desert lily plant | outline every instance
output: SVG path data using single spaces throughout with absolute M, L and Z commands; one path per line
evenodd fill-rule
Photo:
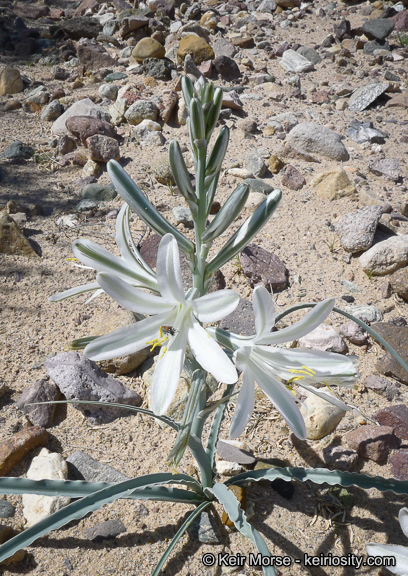
M 170 224 L 155 208 L 117 162 L 108 162 L 108 174 L 125 202 L 116 220 L 116 242 L 121 256 L 115 255 L 88 239 L 74 241 L 73 252 L 80 265 L 96 270 L 96 281 L 52 296 L 52 302 L 89 292 L 106 293 L 140 319 L 132 325 L 99 337 L 85 337 L 71 344 L 93 360 L 108 359 L 129 354 L 146 347 L 160 348 L 153 379 L 151 410 L 128 406 L 129 411 L 140 412 L 162 421 L 176 432 L 175 444 L 169 456 L 172 471 L 147 475 L 116 484 L 45 480 L 39 481 L 17 478 L 0 478 L 0 492 L 71 496 L 77 500 L 0 546 L 0 561 L 38 538 L 119 498 L 182 502 L 195 507 L 165 551 L 152 576 L 158 576 L 169 555 L 194 518 L 215 501 L 220 502 L 237 529 L 252 541 L 264 558 L 272 558 L 261 534 L 249 524 L 237 498 L 228 488 L 265 479 L 310 480 L 319 483 L 349 485 L 408 493 L 408 483 L 324 469 L 280 468 L 245 472 L 223 483 L 216 480 L 215 452 L 226 405 L 236 396 L 236 406 L 230 430 L 230 437 L 237 437 L 243 432 L 254 408 L 254 388 L 257 383 L 297 436 L 305 439 L 305 425 L 297 404 L 297 385 L 337 404 L 346 410 L 350 407 L 327 390 L 334 385 L 352 385 L 357 376 L 356 358 L 282 347 L 285 342 L 297 340 L 318 326 L 334 311 L 353 319 L 390 350 L 407 370 L 405 363 L 372 329 L 359 320 L 334 307 L 334 300 L 297 306 L 277 315 L 272 296 L 264 287 L 257 287 L 253 294 L 256 334 L 247 338 L 210 325 L 234 311 L 240 297 L 232 290 L 208 291 L 213 274 L 236 256 L 266 224 L 278 206 L 282 193 L 275 189 L 213 255 L 209 256 L 215 240 L 225 233 L 244 208 L 249 192 L 247 184 L 238 185 L 212 220 L 208 222 L 229 140 L 229 128 L 221 128 L 210 150 L 210 140 L 217 123 L 222 103 L 222 90 L 200 79 L 194 85 L 184 76 L 181 86 L 188 111 L 188 126 L 195 177 L 194 187 L 178 142 L 172 141 L 169 148 L 169 160 L 178 189 L 190 208 L 194 225 L 194 242 Z M 143 259 L 132 237 L 129 221 L 131 209 L 161 237 L 155 272 Z M 179 423 L 166 414 L 176 392 L 182 369 L 190 378 L 190 388 L 182 419 Z M 222 397 L 216 401 L 207 402 L 206 381 L 208 372 L 224 386 Z M 177 470 L 188 447 L 197 464 L 199 480 Z M 312 308 L 301 320 L 282 330 L 272 331 L 284 316 L 302 308 Z M 179 250 L 185 255 L 192 276 L 192 287 L 185 292 L 181 278 Z M 264 575 L 273 576 L 275 571 L 272 561 L 263 563 Z M 209 433 L 203 438 L 204 426 L 210 418 Z M 109 405 L 123 408 L 122 403 Z
M 388 562 L 384 564 L 390 572 L 399 576 L 406 576 L 408 573 L 408 547 L 399 545 L 370 543 L 366 545 L 367 555 L 383 559 L 387 558 Z M 405 536 L 408 537 L 408 508 L 402 508 L 399 512 L 399 522 L 402 530 Z

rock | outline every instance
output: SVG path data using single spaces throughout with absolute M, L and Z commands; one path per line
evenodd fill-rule
M 325 351 L 326 352 L 333 352 L 343 354 L 347 352 L 347 345 L 343 339 L 336 331 L 333 327 L 322 324 L 298 340 L 298 344 L 299 348 Z
M 217 453 L 220 458 L 227 461 L 231 462 L 235 462 L 239 464 L 246 465 L 251 465 L 256 462 L 256 458 L 250 452 L 235 445 L 235 441 L 225 440 L 219 440 L 217 444 Z
M 364 381 L 364 385 L 369 389 L 373 390 L 378 393 L 384 396 L 389 400 L 392 400 L 399 395 L 399 384 L 391 381 L 386 378 L 379 376 L 375 375 L 371 375 L 366 377 Z
M 351 471 L 357 463 L 358 459 L 358 453 L 353 450 L 344 448 L 343 446 L 330 446 L 324 448 L 322 452 L 325 463 L 333 467 L 338 470 L 347 471 Z
M 157 41 L 152 38 L 142 38 L 135 47 L 132 52 L 132 56 L 139 62 L 143 62 L 147 58 L 156 58 L 160 59 L 165 57 L 165 48 Z
M 82 144 L 86 144 L 88 139 L 96 135 L 100 135 L 114 139 L 116 136 L 116 129 L 108 122 L 92 116 L 74 116 L 66 119 L 66 127 L 68 131 L 81 140 Z
M 351 183 L 346 173 L 342 168 L 336 169 L 321 173 L 315 176 L 310 184 L 311 188 L 316 195 L 325 200 L 332 201 L 343 197 L 356 195 L 357 192 L 355 187 Z
M 143 71 L 145 75 L 159 80 L 166 81 L 170 80 L 172 72 L 176 70 L 177 66 L 173 62 L 167 58 L 157 59 L 159 58 L 145 58 L 143 61 Z
M 405 90 L 400 93 L 395 95 L 386 103 L 385 107 L 388 108 L 393 107 L 397 107 L 408 108 L 408 90 Z
M 368 335 L 367 331 L 354 322 L 350 321 L 340 327 L 340 333 L 348 340 L 353 344 L 360 346 L 365 345 L 368 341 Z
M 165 140 L 161 131 L 153 130 L 148 126 L 143 123 L 148 122 L 153 122 L 149 120 L 144 120 L 139 124 L 131 128 L 130 139 L 131 142 L 134 142 L 143 146 L 151 147 L 155 147 L 162 146 Z
M 240 298 L 237 308 L 230 314 L 220 321 L 220 328 L 225 330 L 246 336 L 250 336 L 255 334 L 255 319 L 252 304 L 248 301 L 242 298 Z
M 366 37 L 371 40 L 376 40 L 383 41 L 393 32 L 395 25 L 392 19 L 386 18 L 369 19 L 362 25 L 362 30 Z
M 391 285 L 392 290 L 400 297 L 408 301 L 408 268 L 406 267 L 395 272 L 389 277 L 389 281 Z
M 390 52 L 391 48 L 389 43 L 385 41 L 379 42 L 381 41 L 374 40 L 368 42 L 364 44 L 363 53 L 365 54 L 374 56 L 377 50 L 385 51 Z
M 190 538 L 196 541 L 207 544 L 218 544 L 222 542 L 222 537 L 215 520 L 208 512 L 204 511 L 192 521 L 187 530 Z
M 391 159 L 385 158 L 383 159 L 376 160 L 369 162 L 369 167 L 370 171 L 379 176 L 383 176 L 387 179 L 396 182 L 400 179 L 400 163 L 398 159 Z
M 263 159 L 256 150 L 252 150 L 248 155 L 245 162 L 245 168 L 252 174 L 256 177 L 262 178 L 266 174 L 267 168 Z
M 152 163 L 151 168 L 152 174 L 156 181 L 164 185 L 175 185 L 175 182 L 169 161 L 168 155 L 160 157 Z M 190 217 L 191 219 L 191 212 Z
M 56 404 L 51 404 L 29 405 L 40 402 L 52 402 L 58 400 L 60 395 L 56 385 L 43 379 L 38 381 L 23 391 L 17 403 L 17 407 L 25 414 L 33 425 L 39 426 L 45 428 L 51 426 L 56 407 Z
M 248 244 L 241 253 L 240 260 L 243 272 L 248 280 L 251 287 L 253 288 L 257 285 L 261 284 L 271 291 L 276 292 L 280 292 L 286 288 L 288 281 L 288 271 L 282 261 L 274 254 L 255 244 Z
M 28 146 L 19 141 L 14 142 L 10 145 L 0 154 L 0 158 L 11 160 L 18 159 L 27 159 L 31 158 L 34 154 L 35 150 L 30 146 Z
M 254 39 L 252 36 L 246 35 L 239 35 L 241 36 L 232 37 L 231 42 L 235 47 L 237 47 L 241 49 L 249 49 L 254 47 L 255 45 Z
M 62 29 L 66 33 L 68 37 L 74 40 L 80 40 L 83 38 L 96 38 L 102 31 L 102 26 L 95 18 L 82 16 L 82 17 L 72 18 L 59 23 L 58 27 Z
M 361 122 L 357 120 L 353 120 L 346 129 L 346 133 L 348 137 L 359 144 L 364 144 L 362 143 L 368 142 L 372 144 L 377 143 L 382 144 L 385 142 L 385 138 L 389 136 L 387 133 L 377 129 L 375 129 L 373 124 L 371 121 Z
M 22 429 L 0 445 L 0 475 L 5 476 L 31 451 L 37 448 L 46 446 L 48 442 L 48 434 L 45 429 L 37 426 Z
M 4 109 L 7 113 L 7 111 L 13 111 L 22 108 L 22 105 L 20 101 L 16 100 L 9 100 L 5 103 L 4 108 Z
M 299 53 L 291 49 L 287 49 L 283 54 L 280 64 L 285 70 L 298 73 L 314 70 L 314 66 L 312 62 L 303 56 Z
M 324 437 L 333 432 L 345 414 L 345 411 L 327 401 L 312 393 L 310 393 L 300 409 L 300 411 L 304 419 L 306 427 L 306 438 L 312 440 L 316 440 Z
M 264 194 L 260 192 L 250 192 L 245 207 L 250 210 L 254 210 L 264 202 L 265 198 Z
M 353 305 L 345 307 L 345 311 L 353 315 L 364 322 L 369 324 L 374 322 L 378 322 L 382 321 L 383 317 L 381 311 L 378 307 L 370 305 Z
M 68 457 L 66 461 L 68 466 L 68 478 L 71 480 L 78 480 L 90 482 L 104 482 L 115 483 L 124 482 L 130 478 L 107 464 L 102 463 L 95 461 L 92 457 L 85 453 L 80 451 L 76 451 Z
M 15 514 L 15 508 L 11 503 L 6 500 L 0 499 L 0 518 L 10 518 L 14 516 Z
M 101 96 L 103 98 L 107 98 L 113 101 L 115 101 L 117 97 L 119 88 L 119 86 L 109 83 L 105 83 L 107 84 L 101 84 L 101 85 L 98 90 L 98 92 Z
M 399 449 L 389 458 L 389 462 L 391 465 L 391 473 L 393 478 L 399 480 L 408 481 L 408 449 Z
M 303 122 L 294 127 L 289 133 L 287 137 L 287 143 L 294 147 L 308 152 L 317 153 L 335 160 L 344 161 L 349 159 L 349 155 L 341 140 L 341 136 L 334 132 L 328 128 L 312 122 Z
M 120 534 L 127 531 L 124 525 L 121 520 L 117 520 L 113 519 L 97 523 L 95 526 L 83 530 L 84 537 L 96 543 L 103 542 L 110 540 L 114 538 Z
M 58 145 L 58 150 L 59 154 L 64 155 L 68 154 L 73 151 L 76 147 L 76 143 L 74 139 L 69 136 L 65 134 L 59 138 Z
M 243 109 L 243 105 L 236 91 L 230 91 L 228 92 L 223 92 L 222 108 L 230 108 L 236 110 L 241 110 Z
M 113 200 L 117 196 L 117 192 L 113 184 L 106 185 L 102 185 L 97 183 L 92 183 L 87 185 L 82 189 L 81 194 L 82 198 L 84 198 L 99 201 L 97 202 L 109 201 Z
M 34 250 L 28 240 L 23 234 L 13 218 L 8 215 L 6 211 L 0 211 L 0 253 L 19 256 L 32 257 L 38 258 L 38 254 Z
M 28 103 L 33 103 L 41 105 L 47 104 L 50 98 L 50 96 L 45 86 L 41 85 L 36 88 L 28 93 L 24 101 Z
M 102 68 L 107 68 L 118 65 L 117 64 L 116 60 L 112 58 L 103 46 L 94 40 L 83 40 L 77 44 L 77 55 L 80 63 L 86 71 L 97 71 Z
M 23 508 L 23 514 L 26 519 L 26 528 L 30 527 L 43 520 L 70 503 L 70 497 L 58 496 L 40 496 L 33 494 L 24 494 L 22 498 Z M 38 456 L 33 459 L 27 473 L 27 478 L 33 480 L 41 480 L 45 479 L 56 480 L 66 480 L 68 471 L 67 464 L 61 455 L 57 453 L 52 453 L 44 447 L 40 452 Z
M 227 476 L 234 476 L 246 470 L 241 464 L 234 463 L 222 460 L 218 460 L 216 463 L 216 473 L 220 475 Z
M 322 58 L 319 54 L 314 48 L 306 46 L 302 46 L 297 49 L 297 53 L 304 57 L 305 58 L 310 62 L 315 65 L 321 62 Z
M 369 249 L 373 242 L 376 229 L 382 215 L 382 210 L 381 206 L 369 206 L 361 209 L 354 213 L 348 213 L 341 217 L 336 224 L 335 228 L 336 232 L 339 237 L 342 247 L 350 252 L 354 253 Z
M 45 107 L 41 114 L 41 120 L 49 122 L 54 121 L 62 115 L 64 111 L 64 107 L 60 103 L 58 100 L 53 100 Z
M 364 110 L 371 104 L 388 89 L 389 83 L 373 83 L 362 87 L 355 90 L 349 100 L 349 110 L 354 112 Z
M 401 12 L 400 12 L 393 17 L 392 19 L 395 25 L 395 30 L 398 31 L 408 31 L 408 11 L 406 10 Z
M 110 82 L 114 82 L 124 80 L 128 78 L 127 74 L 123 72 L 112 72 L 114 73 L 110 73 L 105 76 L 104 77 L 104 81 L 110 83 Z
M 224 38 L 218 38 L 213 44 L 213 49 L 215 57 L 222 56 L 226 56 L 230 58 L 233 58 L 237 52 L 237 48 L 234 46 Z
M 369 459 L 380 463 L 386 461 L 392 449 L 397 449 L 399 445 L 399 441 L 395 434 L 393 428 L 389 426 L 363 425 L 357 429 L 347 433 L 344 437 L 345 442 L 349 448 L 357 451 L 360 457 Z
M 259 5 L 257 11 L 262 12 L 270 13 L 270 14 L 274 12 L 276 8 L 276 4 L 275 0 L 262 0 L 262 1 Z
M 408 364 L 408 326 L 397 326 L 390 323 L 375 323 L 372 328 L 379 333 L 396 352 L 401 356 L 404 361 Z M 376 367 L 379 372 L 387 376 L 393 377 L 406 384 L 408 384 L 408 372 L 387 352 L 384 357 L 379 360 L 376 364 Z
M 130 106 L 125 113 L 125 117 L 130 125 L 137 125 L 145 119 L 156 121 L 158 114 L 158 109 L 156 105 L 152 102 L 143 100 L 139 100 Z
M 284 171 L 281 182 L 285 186 L 292 190 L 296 191 L 302 189 L 306 182 L 305 178 L 303 176 L 295 167 L 291 165 L 287 165 Z
M 67 134 L 69 131 L 66 126 L 66 122 L 73 117 L 82 116 L 89 116 L 109 123 L 110 115 L 102 107 L 95 104 L 88 98 L 85 98 L 71 105 L 54 123 L 51 128 L 51 132 L 55 135 Z
M 214 59 L 214 52 L 210 46 L 203 38 L 193 35 L 187 35 L 181 39 L 177 53 L 177 59 L 179 64 L 183 63 L 186 54 L 191 54 L 195 64 L 198 65 L 205 61 Z
M 383 409 L 378 412 L 375 417 L 378 422 L 383 426 L 393 427 L 396 435 L 402 440 L 408 440 L 408 407 L 404 404 L 398 404 Z
M 23 91 L 24 87 L 22 79 L 19 70 L 16 68 L 7 66 L 3 68 L 0 74 L 0 96 L 10 95 L 18 93 Z
M 86 142 L 90 156 L 93 161 L 100 162 L 107 162 L 110 160 L 114 160 L 118 161 L 120 158 L 120 152 L 118 143 L 116 139 L 107 136 L 96 134 L 86 139 Z
M 146 27 L 149 23 L 149 19 L 143 15 L 139 14 L 140 15 L 131 15 L 127 17 L 121 19 L 121 24 L 120 35 L 123 39 L 128 36 L 133 32 L 142 28 Z
M 66 352 L 58 355 L 46 361 L 44 365 L 50 376 L 64 395 L 69 400 L 89 400 L 101 402 L 101 407 L 79 404 L 74 406 L 79 410 L 93 423 L 110 422 L 121 416 L 129 415 L 130 411 L 113 408 L 103 408 L 103 402 L 109 402 L 140 406 L 142 399 L 135 391 L 127 389 L 122 383 L 103 372 L 95 363 L 77 352 Z
M 189 228 L 194 228 L 194 223 L 190 209 L 188 207 L 180 206 L 172 208 L 172 215 L 176 225 L 182 224 Z
M 360 256 L 359 260 L 363 270 L 367 273 L 378 276 L 383 276 L 391 273 L 407 265 L 408 263 L 408 235 L 402 235 L 400 236 L 394 236 L 380 242 L 371 247 L 367 252 Z
M 275 189 L 264 181 L 264 180 L 252 178 L 246 178 L 243 183 L 247 184 L 253 192 L 260 193 L 267 195 Z
M 166 124 L 169 120 L 178 102 L 178 97 L 177 92 L 171 90 L 166 92 L 162 94 L 161 102 L 159 105 L 159 111 L 160 117 Z M 145 122 L 151 122 L 150 120 Z
M 235 79 L 239 77 L 241 73 L 237 64 L 233 59 L 229 57 L 224 55 L 220 55 L 214 59 L 213 63 L 216 73 L 221 75 L 223 79 L 230 81 Z

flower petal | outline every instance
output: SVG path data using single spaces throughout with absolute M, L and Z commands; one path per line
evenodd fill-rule
M 253 308 L 255 316 L 255 321 L 256 333 L 258 337 L 262 337 L 263 334 L 270 334 L 270 332 L 275 323 L 275 318 L 276 314 L 272 296 L 264 286 L 258 286 L 254 289 L 253 296 Z
M 334 305 L 335 301 L 334 299 L 328 299 L 318 304 L 300 320 L 294 324 L 277 332 L 266 334 L 259 339 L 257 339 L 257 344 L 269 344 L 274 345 L 294 340 L 297 340 L 312 331 L 324 321 L 330 313 Z
M 130 209 L 129 205 L 125 203 L 122 207 L 118 215 L 116 222 L 116 234 L 115 239 L 123 258 L 128 262 L 130 266 L 135 265 L 138 269 L 140 265 L 146 272 L 146 277 L 151 277 L 156 280 L 154 272 L 141 256 L 135 244 L 129 228 L 129 217 Z
M 272 403 L 280 413 L 290 428 L 299 439 L 306 439 L 306 430 L 303 418 L 295 402 L 295 397 L 274 375 L 267 365 L 256 362 L 251 358 L 249 362 L 249 366 L 254 375 L 256 381 Z
M 84 285 L 73 288 L 67 290 L 50 296 L 48 300 L 51 302 L 56 302 L 87 292 L 97 290 L 99 289 L 99 284 L 96 282 Z
M 154 373 L 151 396 L 151 401 L 153 412 L 159 415 L 165 414 L 174 398 L 184 363 L 187 335 L 187 331 L 183 330 L 177 332 L 170 342 L 166 350 L 162 351 L 157 363 Z
M 386 566 L 390 572 L 399 576 L 408 576 L 408 547 L 398 545 L 369 543 L 370 544 L 366 544 L 366 549 L 369 556 L 379 557 L 390 556 L 394 556 L 396 561 L 394 566 Z
M 254 377 L 249 368 L 243 373 L 243 382 L 241 390 L 238 397 L 228 436 L 233 439 L 239 436 L 243 433 L 253 411 L 254 407 Z
M 191 301 L 192 308 L 194 309 L 196 317 L 202 322 L 214 322 L 219 320 L 232 313 L 239 303 L 239 295 L 232 290 L 218 290 L 220 291 L 213 292 L 199 298 Z
M 162 297 L 145 292 L 130 285 L 122 280 L 118 277 L 111 274 L 103 272 L 97 275 L 97 281 L 104 291 L 123 307 L 131 311 L 147 314 L 169 313 L 174 309 L 174 305 L 166 303 Z
M 321 388 L 319 389 L 310 385 L 302 384 L 302 381 L 298 381 L 297 384 L 302 387 L 306 390 L 312 393 L 326 401 L 343 410 L 348 411 L 352 409 L 352 407 L 346 404 L 335 396 L 335 395 L 331 393 L 329 389 L 325 388 Z
M 166 234 L 160 242 L 157 258 L 157 267 L 156 265 L 158 283 L 161 295 L 168 303 L 178 303 L 186 301 L 182 281 L 178 245 L 172 234 Z
M 228 384 L 236 383 L 238 376 L 235 367 L 221 348 L 201 326 L 193 317 L 193 326 L 188 328 L 188 341 L 192 352 L 197 361 L 202 367 L 213 375 L 216 380 Z
M 405 536 L 408 537 L 408 508 L 404 508 L 400 509 L 399 514 L 399 520 L 401 528 Z
M 93 360 L 105 360 L 127 355 L 138 351 L 148 346 L 148 342 L 158 336 L 161 325 L 171 324 L 175 316 L 164 313 L 153 317 L 150 317 L 95 339 L 84 348 L 84 355 Z

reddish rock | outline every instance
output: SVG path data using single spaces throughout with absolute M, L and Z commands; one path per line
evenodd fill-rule
M 107 136 L 96 134 L 87 139 L 86 142 L 90 155 L 91 160 L 98 162 L 107 162 L 110 160 L 120 160 L 120 152 L 118 143 L 116 139 Z
M 302 174 L 294 167 L 292 165 L 288 165 L 286 168 L 282 177 L 282 184 L 288 188 L 292 190 L 297 191 L 301 189 L 306 183 L 306 181 Z
M 231 43 L 235 46 L 240 48 L 245 49 L 253 48 L 255 45 L 254 39 L 250 36 L 243 36 L 241 37 L 231 38 Z
M 93 13 L 97 12 L 98 11 L 100 7 L 100 3 L 96 0 L 83 0 L 80 4 L 76 9 L 74 13 L 74 16 L 84 16 L 87 11 L 89 10 Z
M 46 430 L 38 426 L 33 426 L 35 427 L 26 428 L 20 431 L 4 442 L 0 447 L 0 476 L 5 476 L 32 450 L 38 447 L 45 447 L 48 443 L 48 434 Z
M 211 78 L 212 72 L 212 62 L 211 60 L 207 60 L 207 61 L 202 62 L 200 66 L 198 67 L 203 76 L 207 78 Z
M 280 292 L 285 288 L 288 282 L 288 272 L 282 261 L 274 254 L 255 244 L 250 244 L 241 252 L 240 259 L 242 269 L 252 288 L 260 284 L 264 285 L 269 290 L 273 289 L 273 292 Z
M 73 134 L 81 140 L 82 144 L 85 144 L 87 139 L 93 135 L 98 134 L 114 138 L 116 137 L 116 130 L 112 125 L 105 121 L 89 116 L 74 116 L 66 120 L 66 128 Z
M 38 19 L 47 16 L 50 10 L 48 6 L 44 6 L 34 5 L 27 3 L 19 4 L 15 5 L 13 9 L 16 14 L 24 18 L 33 19 Z
M 408 364 L 408 326 L 396 326 L 390 323 L 383 322 L 373 323 L 372 327 L 379 335 L 383 337 L 386 341 L 402 358 Z M 384 357 L 377 361 L 376 365 L 376 369 L 382 374 L 393 377 L 406 384 L 408 384 L 408 373 L 391 354 L 387 352 Z
M 95 40 L 88 40 L 78 44 L 77 53 L 80 63 L 84 68 L 84 70 L 92 71 L 96 71 L 102 68 L 108 68 L 117 65 L 116 61 L 110 56 L 102 45 L 95 42 Z
M 392 19 L 394 22 L 395 26 L 394 30 L 397 31 L 408 31 L 408 11 L 402 11 L 393 17 Z
M 63 18 L 65 13 L 63 9 L 62 9 L 55 8 L 51 9 L 49 14 L 48 17 L 53 20 L 58 20 L 62 18 Z
M 365 425 L 344 435 L 344 440 L 349 448 L 357 451 L 360 457 L 366 458 L 378 462 L 382 462 L 386 460 L 392 450 L 398 448 L 399 444 L 399 440 L 396 436 L 392 427 L 388 426 Z
M 408 480 L 408 450 L 404 449 L 400 449 L 389 458 L 389 462 L 391 465 L 391 472 L 392 476 L 398 480 Z
M 398 270 L 392 274 L 389 278 L 389 280 L 392 290 L 396 293 L 403 299 L 408 300 L 408 267 Z
M 404 404 L 398 404 L 386 408 L 378 412 L 375 417 L 380 424 L 384 426 L 390 426 L 394 429 L 396 434 L 400 439 L 404 440 L 408 440 L 408 407 Z
M 51 382 L 44 380 L 39 380 L 23 391 L 17 403 L 17 407 L 26 415 L 32 424 L 46 428 L 51 425 L 56 406 L 55 404 L 41 404 L 31 405 L 37 403 L 52 402 L 59 399 L 60 393 L 57 387 Z

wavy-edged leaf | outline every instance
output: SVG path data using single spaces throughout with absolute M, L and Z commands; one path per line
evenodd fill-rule
M 229 490 L 225 484 L 216 483 L 212 488 L 207 488 L 206 491 L 212 493 L 223 506 L 230 519 L 238 530 L 246 537 L 250 539 L 255 545 L 259 553 L 265 557 L 270 557 L 271 555 L 263 538 L 259 532 L 248 523 L 244 512 L 241 508 L 239 502 L 231 490 Z M 273 566 L 263 566 L 263 572 L 265 576 L 277 576 Z
M 278 478 L 289 481 L 295 479 L 303 482 L 309 480 L 318 484 L 340 485 L 346 487 L 354 485 L 364 489 L 376 488 L 380 491 L 392 491 L 397 494 L 408 494 L 408 481 L 403 481 L 392 478 L 386 478 L 353 472 L 345 472 L 337 470 L 331 471 L 326 469 L 312 468 L 288 467 L 286 468 L 277 468 L 265 470 L 258 470 L 242 473 L 227 481 L 225 485 L 239 485 L 264 479 L 271 480 Z
M 180 192 L 189 204 L 190 205 L 197 205 L 197 198 L 183 157 L 179 143 L 175 140 L 171 140 L 169 148 L 169 161 L 172 172 L 178 188 Z
M 194 244 L 189 240 L 178 230 L 173 226 L 159 213 L 125 171 L 116 160 L 110 160 L 107 165 L 107 171 L 115 187 L 121 196 L 138 215 L 143 220 L 154 230 L 163 237 L 166 233 L 170 233 L 175 237 L 180 248 L 187 253 L 194 253 Z
M 209 275 L 213 273 L 229 261 L 245 247 L 265 224 L 277 207 L 282 197 L 282 193 L 278 188 L 268 195 L 266 199 L 245 222 L 239 229 L 226 243 L 220 250 L 218 254 L 208 263 L 204 273 Z
M 78 295 L 84 293 L 100 289 L 99 283 L 95 282 L 92 283 L 83 285 L 75 287 L 70 289 L 53 295 L 49 297 L 48 302 L 58 302 Z
M 216 237 L 220 236 L 230 225 L 241 212 L 247 200 L 249 193 L 249 186 L 243 183 L 236 188 L 222 207 L 217 214 L 202 236 L 202 242 L 207 243 L 213 241 Z
M 194 519 L 201 514 L 201 512 L 211 504 L 211 502 L 203 502 L 191 513 L 182 525 L 172 540 L 170 544 L 162 556 L 153 573 L 152 572 L 152 576 L 159 576 L 161 570 L 175 546 L 181 537 L 185 532 Z

